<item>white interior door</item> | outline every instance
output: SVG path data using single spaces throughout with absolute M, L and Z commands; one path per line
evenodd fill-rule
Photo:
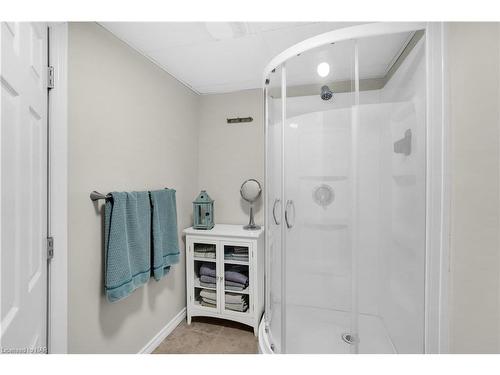
M 47 36 L 47 25 L 42 23 L 1 23 L 1 30 L 1 189 L 1 256 L 0 260 L 1 280 L 0 296 L 1 312 L 1 327 L 0 346 L 3 352 L 39 352 L 45 350 L 47 331 L 47 263 L 46 244 L 47 222 Z

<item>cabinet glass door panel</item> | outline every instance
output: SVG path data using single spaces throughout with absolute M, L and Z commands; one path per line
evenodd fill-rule
M 217 243 L 210 241 L 197 241 L 192 244 L 193 254 L 193 285 L 194 289 L 193 294 L 195 306 L 208 309 L 215 311 L 219 310 L 219 302 L 220 288 L 217 252 Z
M 223 291 L 221 302 L 221 308 L 225 313 L 240 314 L 249 314 L 251 305 L 251 295 L 250 291 L 253 287 L 252 282 L 253 282 L 252 275 L 250 271 L 250 255 L 251 247 L 249 243 L 226 242 L 222 242 L 221 247 L 223 254 L 223 278 L 221 284 Z

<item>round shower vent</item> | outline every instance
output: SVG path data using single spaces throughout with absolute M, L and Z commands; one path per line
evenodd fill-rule
M 313 199 L 315 203 L 323 207 L 326 207 L 331 204 L 334 200 L 335 196 L 333 188 L 331 186 L 324 184 L 322 184 L 314 188 L 313 193 Z

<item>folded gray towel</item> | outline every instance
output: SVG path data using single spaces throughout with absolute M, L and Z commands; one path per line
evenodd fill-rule
M 243 307 L 249 304 L 245 301 L 243 301 L 239 303 L 227 303 L 226 301 L 225 306 L 228 307 Z
M 248 276 L 240 272 L 234 271 L 229 270 L 231 271 L 226 270 L 224 275 L 225 279 L 226 280 L 236 282 L 243 284 L 248 284 Z
M 202 300 L 201 303 L 201 305 L 207 307 L 216 308 L 216 304 L 208 303 Z
M 216 277 L 216 267 L 215 263 L 207 262 L 206 262 L 202 264 L 200 268 L 200 275 L 203 275 Z
M 229 306 L 226 304 L 225 308 L 229 310 L 231 310 L 241 312 L 246 312 L 248 310 L 248 306 L 247 305 L 243 306 Z
M 202 281 L 200 281 L 200 285 L 205 288 L 215 288 L 213 289 L 217 288 L 217 285 L 214 283 L 205 283 Z
M 200 296 L 211 299 L 216 300 L 217 296 L 217 295 L 216 291 L 212 290 L 203 289 L 200 293 Z
M 200 280 L 200 284 L 202 287 L 209 288 L 216 288 L 216 284 L 214 283 L 209 283 L 201 282 Z
M 195 246 L 194 252 L 211 252 L 215 253 L 215 246 L 209 246 L 205 247 L 201 246 Z
M 201 275 L 200 277 L 200 281 L 206 283 L 216 283 L 216 277 L 204 275 Z
M 240 294 L 234 293 L 225 293 L 225 303 L 237 303 L 246 302 L 248 296 Z
M 243 312 L 247 311 L 248 309 L 248 304 L 225 304 L 225 309 L 234 311 Z M 216 301 L 203 298 L 202 298 L 201 302 L 200 300 L 201 305 L 207 307 L 216 308 Z
M 242 291 L 247 288 L 245 287 L 247 286 L 239 286 L 225 285 L 225 289 L 227 290 L 234 291 Z
M 225 280 L 225 285 L 240 287 L 241 285 L 241 287 L 245 287 L 247 285 L 236 282 Z
M 225 259 L 228 260 L 239 260 L 244 261 L 249 259 L 248 256 L 248 254 L 240 254 L 242 255 L 234 254 L 225 254 Z
M 199 252 L 195 251 L 194 254 L 195 257 L 204 258 L 214 259 L 215 257 L 215 253 L 211 252 Z
M 207 303 L 216 304 L 216 300 L 214 299 L 202 297 L 202 301 L 206 302 Z

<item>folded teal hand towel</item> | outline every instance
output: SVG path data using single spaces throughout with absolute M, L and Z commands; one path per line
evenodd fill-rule
M 151 272 L 150 268 L 151 244 L 150 238 L 151 230 L 151 212 L 148 192 L 112 192 L 112 199 L 107 199 L 105 207 L 105 292 L 107 298 L 111 303 L 127 296 L 134 290 L 148 281 Z
M 163 189 L 165 190 L 151 191 L 150 193 L 152 205 L 153 262 L 153 276 L 158 282 L 170 269 L 171 265 L 179 262 L 179 248 L 176 205 L 176 191 L 173 189 Z

